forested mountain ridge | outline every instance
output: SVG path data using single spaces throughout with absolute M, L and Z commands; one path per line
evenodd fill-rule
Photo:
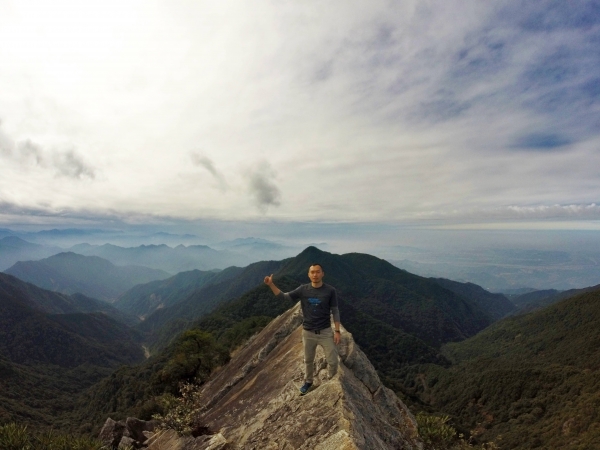
M 95 256 L 85 256 L 66 251 L 38 261 L 20 261 L 4 272 L 43 288 L 67 294 L 80 293 L 91 297 L 109 301 L 114 300 L 121 294 L 135 285 L 159 279 L 169 278 L 170 274 L 160 270 L 139 266 L 116 266 L 109 261 Z
M 387 341 L 391 335 L 394 342 L 404 339 L 398 334 L 411 336 L 409 340 L 417 339 L 421 344 L 412 343 L 428 354 L 445 342 L 461 340 L 473 335 L 491 323 L 491 317 L 473 301 L 457 294 L 426 278 L 416 276 L 397 268 L 383 260 L 369 255 L 357 254 L 337 255 L 322 251 L 314 247 L 309 247 L 295 257 L 280 261 L 265 261 L 249 265 L 230 279 L 217 283 L 219 276 L 175 305 L 156 310 L 138 328 L 145 333 L 156 333 L 170 321 L 189 321 L 203 316 L 223 302 L 238 297 L 254 287 L 261 285 L 265 275 L 275 273 L 275 279 L 286 277 L 295 280 L 297 284 L 306 283 L 308 266 L 315 261 L 321 262 L 325 269 L 325 281 L 338 289 L 342 305 L 346 310 L 345 320 L 355 322 L 357 327 L 363 328 L 365 322 L 371 323 L 370 329 L 382 327 L 388 337 L 379 336 Z M 367 345 L 358 333 L 355 337 L 361 345 Z
M 600 285 L 576 289 L 571 289 L 563 291 L 552 290 L 546 290 L 536 291 L 518 296 L 511 301 L 518 307 L 518 310 L 513 313 L 518 314 L 523 314 L 538 310 L 560 301 L 583 293 L 600 289 Z
M 138 326 L 140 330 L 147 333 L 155 333 L 170 322 L 177 320 L 183 320 L 190 322 L 209 313 L 220 304 L 228 300 L 234 299 L 256 286 L 262 283 L 265 273 L 272 273 L 282 266 L 282 261 L 264 261 L 251 264 L 243 269 L 232 267 L 219 272 L 208 284 L 199 289 L 194 291 L 182 301 L 170 307 L 157 310 Z
M 516 305 L 503 294 L 492 293 L 473 283 L 463 283 L 441 278 L 432 278 L 433 281 L 463 297 L 473 301 L 495 321 L 500 319 L 513 312 L 517 309 Z
M 204 271 L 196 270 L 178 273 L 172 277 L 162 280 L 158 280 L 135 286 L 123 294 L 114 302 L 114 306 L 124 311 L 135 315 L 143 320 L 157 310 L 163 308 L 167 308 L 183 301 L 196 291 L 208 284 L 233 278 L 244 269 L 233 267 L 222 271 Z
M 0 298 L 18 298 L 20 302 L 35 310 L 46 313 L 51 314 L 88 313 L 101 312 L 118 321 L 128 325 L 133 325 L 138 322 L 135 317 L 121 311 L 106 302 L 88 297 L 82 294 L 67 295 L 47 290 L 21 280 L 9 274 L 0 273 Z
M 134 364 L 140 362 L 144 357 L 139 336 L 128 327 L 100 312 L 86 313 L 65 311 L 67 314 L 49 314 L 43 309 L 67 309 L 70 305 L 64 295 L 40 289 L 5 274 L 0 274 L 0 378 L 2 385 L 0 392 L 0 421 L 32 421 L 37 424 L 57 425 L 57 416 L 73 409 L 73 397 L 123 364 Z
M 6 275 L 1 275 L 0 280 L 0 335 L 0 353 L 12 361 L 23 364 L 53 364 L 63 367 L 73 367 L 85 363 L 90 363 L 105 366 L 112 366 L 128 362 L 138 361 L 143 355 L 141 347 L 135 340 L 139 340 L 139 336 L 127 327 L 117 322 L 101 312 L 91 313 L 74 312 L 65 314 L 48 314 L 34 308 L 36 304 L 26 290 L 20 288 L 23 282 L 9 278 L 10 284 L 5 282 Z M 53 293 L 48 292 L 46 296 L 51 297 Z M 37 288 L 31 291 L 38 292 Z
M 316 261 L 324 265 L 325 282 L 335 286 L 344 304 L 349 304 L 358 310 L 420 339 L 434 347 L 446 342 L 464 339 L 473 335 L 492 322 L 485 312 L 472 302 L 444 288 L 428 279 L 411 274 L 396 267 L 384 260 L 367 254 L 353 253 L 338 255 L 322 251 L 314 247 L 309 247 L 295 258 L 288 261 L 275 276 L 287 275 L 306 283 L 307 279 L 307 271 L 310 264 Z
M 579 294 L 532 313 L 502 319 L 470 339 L 442 347 L 442 353 L 455 363 L 447 369 L 436 365 L 424 365 L 408 368 L 403 372 L 405 394 L 416 397 L 429 408 L 452 415 L 465 430 L 474 430 L 484 439 L 495 439 L 501 434 L 503 447 L 518 449 L 541 448 L 600 448 L 600 432 L 598 428 L 600 395 L 600 289 Z

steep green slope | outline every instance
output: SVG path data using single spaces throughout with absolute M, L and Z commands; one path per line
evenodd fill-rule
M 186 299 L 195 291 L 216 280 L 224 280 L 228 277 L 233 277 L 243 269 L 235 268 L 239 270 L 227 270 L 223 275 L 216 271 L 204 271 L 196 270 L 180 273 L 164 280 L 158 280 L 135 286 L 123 294 L 115 301 L 113 305 L 121 310 L 132 314 L 144 319 L 158 309 L 170 307 Z
M 132 340 L 136 336 L 123 325 L 100 313 L 91 314 L 49 315 L 33 310 L 21 301 L 0 296 L 0 354 L 14 362 L 27 365 L 48 364 L 71 368 L 87 363 L 107 367 L 114 367 L 119 364 L 135 362 L 143 358 L 142 347 Z
M 518 308 L 519 309 L 513 313 L 518 314 L 523 314 L 547 307 L 552 304 L 579 294 L 600 289 L 600 285 L 577 289 L 572 289 L 564 291 L 550 290 L 535 291 L 516 297 L 513 301 Z
M 405 370 L 404 390 L 436 410 L 451 414 L 466 429 L 475 430 L 484 439 L 495 439 L 502 434 L 502 447 L 523 449 L 534 448 L 600 448 L 600 429 L 597 425 L 600 417 L 600 289 L 575 296 L 530 314 L 508 318 L 496 323 L 476 336 L 464 342 L 449 344 L 443 348 L 444 354 L 456 363 L 448 370 L 435 365 L 417 366 Z
M 147 333 L 157 333 L 169 322 L 176 320 L 183 320 L 190 322 L 209 313 L 221 303 L 238 297 L 250 289 L 262 283 L 265 274 L 275 271 L 281 267 L 282 262 L 276 261 L 266 261 L 252 264 L 241 270 L 233 267 L 218 273 L 210 283 L 200 289 L 193 292 L 184 300 L 179 302 L 171 307 L 157 310 L 138 326 L 140 330 Z
M 511 301 L 502 294 L 492 293 L 473 283 L 463 283 L 441 278 L 432 278 L 433 281 L 445 288 L 473 302 L 489 316 L 495 321 L 498 320 L 515 311 L 518 308 Z
M 8 423 L 13 422 L 26 423 L 39 428 L 46 426 L 58 427 L 73 430 L 77 430 L 81 424 L 87 422 L 83 420 L 76 425 L 66 418 L 72 411 L 76 397 L 87 388 L 110 374 L 115 369 L 86 364 L 73 368 L 64 368 L 54 365 L 26 365 L 15 363 L 0 355 L 0 414 L 0 423 Z M 86 426 L 79 431 L 87 431 Z
M 173 342 L 159 353 L 151 357 L 138 366 L 123 366 L 78 396 L 76 407 L 70 416 L 72 422 L 76 424 L 88 422 L 94 424 L 91 428 L 95 435 L 108 416 L 114 419 L 123 419 L 132 415 L 146 420 L 151 418 L 152 414 L 162 411 L 160 396 L 177 394 L 181 382 L 202 384 L 214 369 L 223 365 L 229 360 L 229 353 L 226 348 L 217 343 L 210 334 L 197 329 L 184 332 Z
M 138 284 L 169 277 L 168 273 L 160 270 L 139 266 L 116 266 L 110 262 L 101 258 L 80 255 L 71 252 L 67 253 L 61 253 L 39 261 L 18 262 L 4 272 L 42 288 L 67 294 L 80 293 L 95 298 L 106 300 L 114 300 L 123 292 Z
M 137 363 L 144 359 L 138 335 L 126 326 L 99 312 L 88 314 L 76 312 L 65 314 L 47 314 L 44 309 L 77 311 L 77 302 L 66 296 L 41 289 L 5 274 L 0 274 L 0 385 L 0 422 L 29 422 L 39 425 L 58 425 L 62 416 L 73 408 L 74 396 L 107 375 L 120 365 Z

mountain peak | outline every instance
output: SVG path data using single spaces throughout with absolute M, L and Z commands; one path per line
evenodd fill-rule
M 266 328 L 234 355 L 231 361 L 202 386 L 200 395 L 203 400 L 202 410 L 197 411 L 197 428 L 206 432 L 201 437 L 180 437 L 174 432 L 159 433 L 150 439 L 148 450 L 163 448 L 235 448 L 354 449 L 406 449 L 421 448 L 416 422 L 409 410 L 390 389 L 383 386 L 374 368 L 354 341 L 351 334 L 343 330 L 339 351 L 342 363 L 336 376 L 328 381 L 324 355 L 319 347 L 317 352 L 315 386 L 303 397 L 297 391 L 303 380 L 303 348 L 301 338 L 302 315 L 298 304 L 272 321 Z

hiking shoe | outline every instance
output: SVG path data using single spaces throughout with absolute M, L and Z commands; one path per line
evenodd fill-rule
M 300 391 L 300 395 L 302 396 L 306 394 L 310 389 L 312 387 L 312 383 L 309 382 L 305 382 L 303 386 L 299 389 Z

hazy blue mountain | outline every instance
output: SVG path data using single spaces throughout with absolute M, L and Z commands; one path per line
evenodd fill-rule
M 32 261 L 18 262 L 4 272 L 43 288 L 68 294 L 79 293 L 92 297 L 104 300 L 114 300 L 121 294 L 137 284 L 144 283 L 154 280 L 167 278 L 171 275 L 160 270 L 139 266 L 116 266 L 110 262 L 98 257 L 90 257 L 69 252 L 57 254 L 39 261 Z
M 502 294 L 492 293 L 473 283 L 463 283 L 441 278 L 432 278 L 432 280 L 445 288 L 454 292 L 468 299 L 477 305 L 495 321 L 500 319 L 510 313 L 516 311 L 517 307 L 507 297 Z
M 12 231 L 12 230 L 4 228 L 0 228 L 0 238 L 2 238 L 8 236 L 14 236 L 17 234 Z
M 158 280 L 135 286 L 123 294 L 114 302 L 114 306 L 123 311 L 127 312 L 136 316 L 143 320 L 155 311 L 159 309 L 172 306 L 184 300 L 194 292 L 217 278 L 219 271 L 208 271 L 192 270 L 194 271 L 182 272 L 172 277 L 162 280 Z M 227 271 L 233 278 L 235 271 Z
M 68 295 L 47 290 L 21 280 L 9 274 L 0 273 L 0 297 L 18 297 L 24 304 L 30 308 L 44 313 L 53 314 L 94 313 L 98 312 L 103 313 L 113 319 L 130 326 L 135 325 L 139 320 L 134 316 L 121 311 L 104 301 L 88 297 L 82 294 L 76 294 Z
M 513 313 L 518 314 L 523 314 L 540 309 L 541 309 L 560 301 L 586 292 L 594 291 L 600 288 L 600 285 L 578 289 L 572 289 L 564 291 L 550 290 L 542 290 L 524 294 L 513 299 L 513 302 L 518 306 L 518 310 Z
M 248 257 L 224 251 L 218 251 L 204 245 L 197 245 L 170 247 L 166 245 L 143 245 L 136 247 L 122 247 L 110 244 L 100 245 L 80 244 L 74 246 L 69 250 L 83 255 L 98 256 L 108 260 L 117 265 L 141 265 L 173 273 L 177 273 L 196 269 L 205 270 L 221 269 L 231 266 L 245 266 L 250 262 Z
M 562 292 L 558 290 L 552 289 L 545 290 L 535 290 L 518 295 L 511 296 L 511 300 L 515 306 L 520 309 L 524 308 L 528 305 L 550 297 L 554 297 Z
M 0 239 L 0 272 L 10 267 L 19 261 L 36 260 L 48 257 L 59 252 L 63 251 L 61 248 L 42 245 L 28 242 L 16 236 L 9 235 Z
M 211 245 L 218 250 L 225 250 L 239 254 L 247 255 L 253 262 L 259 260 L 279 260 L 297 255 L 296 254 L 303 249 L 259 238 L 250 237 L 246 238 L 238 238 L 233 240 L 220 242 Z

